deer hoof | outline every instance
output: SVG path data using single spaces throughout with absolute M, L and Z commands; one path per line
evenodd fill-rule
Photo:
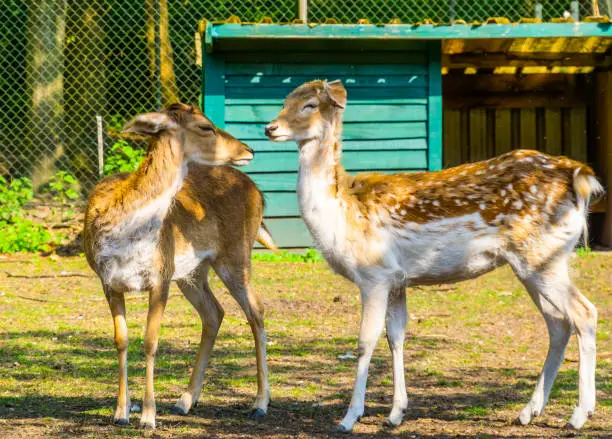
M 249 418 L 252 419 L 260 419 L 266 416 L 266 411 L 260 408 L 256 409 L 253 409 L 249 414 Z
M 170 414 L 184 416 L 188 414 L 188 412 L 184 407 L 176 405 L 174 405 L 170 410 Z
M 349 433 L 353 430 L 352 429 L 347 427 L 342 424 L 340 424 L 334 427 L 334 431 L 340 433 Z
M 114 418 L 113 420 L 113 424 L 119 426 L 125 426 L 129 425 L 129 420 L 124 418 Z

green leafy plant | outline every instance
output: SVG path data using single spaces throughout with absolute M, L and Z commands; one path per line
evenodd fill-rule
M 134 148 L 125 141 L 123 140 L 119 140 L 113 144 L 110 150 L 110 153 L 105 160 L 104 169 L 104 175 L 106 176 L 121 172 L 133 172 L 140 164 L 147 152 L 141 148 Z
M 79 182 L 73 175 L 65 171 L 59 171 L 40 189 L 42 193 L 46 193 L 50 195 L 54 201 L 60 203 L 60 218 L 63 222 L 65 215 L 69 217 L 73 216 L 74 212 L 72 209 L 64 210 L 71 202 L 80 198 L 81 196 Z
M 14 179 L 10 183 L 0 175 L 0 253 L 6 253 L 22 251 L 34 252 L 48 250 L 50 243 L 59 241 L 61 236 L 54 236 L 42 226 L 24 218 L 25 213 L 23 209 L 26 203 L 33 198 L 33 191 L 31 182 L 26 178 Z
M 23 206 L 33 198 L 33 189 L 30 180 L 26 178 L 13 179 L 9 184 L 7 180 L 0 176 L 0 221 L 10 221 L 12 218 L 20 213 Z

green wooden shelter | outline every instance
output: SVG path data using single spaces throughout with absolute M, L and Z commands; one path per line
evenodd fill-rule
M 612 26 L 606 22 L 580 23 L 528 23 L 510 24 L 494 20 L 484 25 L 461 25 L 447 26 L 395 24 L 383 25 L 362 24 L 352 25 L 326 24 L 317 25 L 260 23 L 254 24 L 201 22 L 200 39 L 203 69 L 202 102 L 205 113 L 216 123 L 252 147 L 257 152 L 254 161 L 244 169 L 264 192 L 267 204 L 265 214 L 266 222 L 279 246 L 296 248 L 312 246 L 312 240 L 299 216 L 296 192 L 298 160 L 296 145 L 292 142 L 271 143 L 264 134 L 264 126 L 277 115 L 287 94 L 304 82 L 314 79 L 342 80 L 349 92 L 343 135 L 343 163 L 348 171 L 380 171 L 384 172 L 438 170 L 443 167 L 443 101 L 442 96 L 443 42 L 454 41 L 526 41 L 530 39 L 607 39 L 612 37 Z

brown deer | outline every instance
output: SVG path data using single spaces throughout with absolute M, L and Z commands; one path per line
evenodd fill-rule
M 289 94 L 280 115 L 266 126 L 266 134 L 273 141 L 297 141 L 299 152 L 298 196 L 301 213 L 318 246 L 333 269 L 359 286 L 362 299 L 362 315 L 359 335 L 357 377 L 349 409 L 338 428 L 348 432 L 363 414 L 367 374 L 374 347 L 386 323 L 386 333 L 393 360 L 394 399 L 388 422 L 393 425 L 400 424 L 408 404 L 404 378 L 403 351 L 406 311 L 405 288 L 410 286 L 452 283 L 476 277 L 508 263 L 522 282 L 544 317 L 548 327 L 550 346 L 543 370 L 531 399 L 519 416 L 520 422 L 526 424 L 543 412 L 572 330 L 577 332 L 580 355 L 579 402 L 569 422 L 574 428 L 580 428 L 595 409 L 595 343 L 596 309 L 571 282 L 568 273 L 568 259 L 582 233 L 586 233 L 586 217 L 591 196 L 603 191 L 589 166 L 563 157 L 553 157 L 534 151 L 517 150 L 492 159 L 435 172 L 384 174 L 370 173 L 351 176 L 341 165 L 341 135 L 343 111 L 347 102 L 347 93 L 341 82 L 316 80 L 302 85 Z
M 212 293 L 207 281 L 208 271 L 212 267 L 245 312 L 255 338 L 258 376 L 258 390 L 252 415 L 259 417 L 266 413 L 269 401 L 269 391 L 262 301 L 250 286 L 251 267 L 250 256 L 255 239 L 271 249 L 275 245 L 262 222 L 263 198 L 256 186 L 244 173 L 227 166 L 217 167 L 224 164 L 245 165 L 252 159 L 254 154 L 250 148 L 214 125 L 198 109 L 182 104 L 173 104 L 163 111 L 139 115 L 125 126 L 124 132 L 150 136 L 148 152 L 142 163 L 134 173 L 110 176 L 97 185 L 90 197 L 85 218 L 84 245 L 88 263 L 100 278 L 113 317 L 119 366 L 119 391 L 114 422 L 123 426 L 129 422 L 130 402 L 127 381 L 128 330 L 126 325 L 124 292 L 136 290 L 149 291 L 149 307 L 144 344 L 146 356 L 146 388 L 140 425 L 146 428 L 154 428 L 156 412 L 153 387 L 154 361 L 158 343 L 158 334 L 171 280 L 175 280 L 184 295 L 199 313 L 202 323 L 201 342 L 188 388 L 174 406 L 173 413 L 186 414 L 197 401 L 201 390 L 204 373 L 224 312 Z

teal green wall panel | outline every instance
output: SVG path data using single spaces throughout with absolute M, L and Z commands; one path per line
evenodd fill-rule
M 427 168 L 427 150 L 381 150 L 374 153 L 367 151 L 345 151 L 342 156 L 342 163 L 347 170 L 359 170 L 364 171 L 376 169 L 403 169 L 410 170 Z M 292 152 L 262 152 L 256 153 L 256 158 L 248 165 L 241 169 L 248 173 L 298 171 L 298 151 Z
M 266 218 L 264 221 L 268 229 L 272 235 L 277 246 L 283 248 L 291 247 L 292 248 L 305 248 L 314 247 L 314 242 L 304 222 L 299 218 Z M 255 247 L 262 248 L 258 243 Z
M 295 192 L 264 192 L 265 203 L 266 203 L 264 214 L 267 217 L 296 217 L 300 215 L 299 210 L 297 196 Z
M 427 122 L 365 122 L 345 123 L 343 126 L 343 137 L 346 139 L 360 139 L 364 140 L 413 138 L 414 137 L 427 137 Z M 267 138 L 264 131 L 266 123 L 239 123 L 227 122 L 225 129 L 239 139 L 247 142 L 250 140 L 263 140 Z
M 441 41 L 433 41 L 429 43 L 429 74 L 428 129 L 429 149 L 428 162 L 428 169 L 433 171 L 442 169 L 442 121 L 443 117 L 442 96 L 441 54 Z
M 353 139 L 343 140 L 342 145 L 343 151 L 367 151 L 390 150 L 399 150 L 412 149 L 423 150 L 427 149 L 427 138 L 423 138 L 405 139 L 397 139 L 359 140 Z M 297 146 L 294 141 L 280 142 L 273 142 L 266 140 L 250 140 L 247 144 L 257 152 L 283 151 L 297 151 Z
M 359 100 L 364 99 L 372 99 L 373 95 L 378 99 L 394 98 L 395 99 L 426 99 L 428 95 L 426 87 L 395 87 L 391 88 L 373 87 L 358 87 L 354 88 L 347 84 L 346 87 L 349 93 L 349 99 Z M 247 98 L 264 99 L 278 99 L 282 101 L 295 87 L 292 86 L 269 88 L 263 89 L 255 87 L 228 87 L 226 91 L 226 96 L 230 99 L 243 99 Z M 334 80 L 335 76 L 330 76 L 325 79 Z M 318 78 L 314 75 L 313 79 Z
M 358 56 L 352 55 L 352 60 L 347 63 L 336 64 L 342 58 L 325 56 L 321 57 L 317 60 L 310 59 L 310 62 L 300 63 L 281 62 L 253 63 L 245 63 L 228 61 L 226 71 L 227 75 L 265 75 L 288 76 L 296 75 L 301 76 L 306 75 L 310 76 L 309 80 L 328 75 L 340 75 L 344 76 L 355 75 L 377 75 L 382 72 L 386 75 L 424 75 L 428 74 L 427 61 L 427 52 L 412 52 L 402 54 L 400 59 L 395 58 L 397 63 L 389 64 L 380 61 L 374 64 L 361 63 Z
M 219 60 L 205 68 L 204 81 L 213 77 L 210 96 L 208 86 L 203 84 L 205 112 L 218 118 L 222 115 L 226 130 L 255 149 L 255 159 L 247 166 L 242 168 L 255 182 L 262 191 L 266 200 L 265 221 L 280 247 L 301 247 L 312 246 L 312 241 L 299 215 L 296 190 L 298 163 L 298 151 L 295 142 L 274 143 L 265 138 L 264 127 L 282 110 L 285 97 L 298 86 L 313 79 L 342 80 L 348 92 L 348 103 L 344 114 L 342 163 L 349 172 L 375 171 L 388 173 L 420 171 L 437 168 L 441 152 L 441 132 L 437 129 L 441 119 L 441 94 L 440 53 L 428 42 L 413 43 L 410 51 L 397 52 L 335 53 L 319 51 L 314 58 L 312 53 L 275 53 L 272 45 L 267 52 L 223 52 L 207 54 L 205 61 Z
M 389 104 L 374 105 L 370 104 L 355 104 L 351 103 L 345 110 L 344 117 L 344 122 L 379 122 L 402 121 L 423 121 L 427 120 L 427 105 Z M 282 105 L 232 105 L 226 107 L 226 122 L 267 123 L 276 117 L 282 108 Z
M 346 87 L 355 88 L 386 88 L 409 87 L 426 87 L 428 83 L 427 75 L 408 74 L 398 75 L 354 75 L 338 74 L 333 77 L 334 80 L 340 80 L 344 83 Z M 260 74 L 250 75 L 230 75 L 225 79 L 226 87 L 230 88 L 239 87 L 269 88 L 284 87 L 297 87 L 306 82 L 313 80 L 318 75 L 307 72 L 299 75 L 264 75 Z

